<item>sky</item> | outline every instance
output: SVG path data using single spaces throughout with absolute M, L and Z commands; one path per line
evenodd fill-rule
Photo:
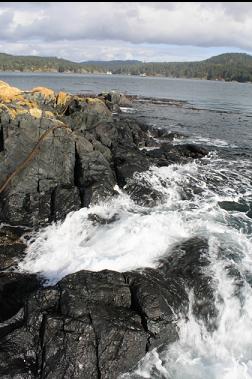
M 154 2 L 78 2 L 74 3 L 66 2 L 0 2 L 0 52 L 18 55 L 56 56 L 78 62 L 89 60 L 137 59 L 144 61 L 191 61 L 202 60 L 226 52 L 245 52 L 252 55 L 252 3 L 226 2 Z

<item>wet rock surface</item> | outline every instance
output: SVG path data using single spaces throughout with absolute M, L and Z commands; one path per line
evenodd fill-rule
M 5 271 L 15 267 L 18 260 L 19 260 L 23 257 L 25 253 L 26 245 L 25 241 L 21 237 L 28 231 L 24 228 L 12 227 L 4 225 L 0 229 L 0 271 Z
M 120 374 L 129 370 L 150 350 L 164 343 L 176 341 L 177 335 L 176 322 L 178 313 L 186 315 L 189 294 L 184 288 L 194 289 L 197 299 L 195 312 L 205 315 L 207 322 L 208 314 L 212 315 L 212 309 L 206 301 L 212 294 L 209 277 L 203 274 L 207 263 L 205 254 L 207 247 L 206 240 L 192 239 L 176 248 L 171 256 L 162 260 L 158 269 L 147 269 L 140 271 L 122 273 L 106 270 L 98 272 L 81 271 L 67 276 L 54 286 L 42 287 L 42 283 L 33 275 L 6 273 L 1 274 L 0 279 L 1 322 L 0 327 L 1 338 L 0 345 L 0 376 L 8 378 L 15 377 L 28 378 L 63 378 L 67 377 L 86 378 L 117 378 Z M 199 310 L 197 304 L 206 311 Z
M 173 342 L 177 337 L 176 322 L 178 313 L 186 314 L 188 306 L 188 293 L 185 288 L 195 290 L 196 302 L 194 312 L 202 314 L 204 323 L 214 319 L 215 311 L 210 304 L 212 298 L 211 279 L 203 272 L 206 266 L 207 242 L 202 240 L 191 240 L 174 249 L 174 254 L 163 259 L 158 269 L 147 268 L 141 271 L 120 273 L 106 270 L 98 272 L 81 271 L 67 276 L 54 286 L 45 287 L 43 281 L 35 275 L 14 272 L 16 264 L 25 254 L 26 244 L 25 234 L 31 230 L 65 218 L 68 213 L 90 205 L 114 195 L 116 185 L 130 194 L 133 200 L 141 205 L 153 205 L 162 195 L 134 179 L 134 174 L 146 171 L 151 165 L 164 166 L 174 163 L 184 163 L 191 159 L 200 158 L 207 154 L 206 149 L 193 145 L 175 145 L 171 142 L 179 135 L 165 130 L 151 128 L 123 115 L 113 114 L 121 106 L 131 106 L 126 98 L 113 92 L 94 98 L 79 97 L 38 87 L 31 91 L 23 92 L 0 82 L 0 223 L 0 336 L 0 378 L 116 378 L 122 373 L 131 369 L 147 352 L 165 342 Z M 116 220 L 116 216 L 106 220 L 95 214 L 89 214 L 90 220 L 95 224 L 110 224 Z

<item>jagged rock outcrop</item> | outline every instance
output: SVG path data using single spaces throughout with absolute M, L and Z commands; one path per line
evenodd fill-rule
M 194 290 L 196 300 L 194 312 L 204 315 L 203 322 L 209 323 L 216 315 L 210 278 L 205 274 L 207 241 L 194 238 L 176 247 L 173 253 L 163 260 L 158 269 L 146 269 L 141 271 L 121 273 L 107 270 L 97 272 L 81 271 L 67 276 L 54 286 L 43 288 L 38 279 L 30 275 L 4 273 L 0 275 L 0 302 L 1 306 L 0 319 L 0 376 L 6 378 L 21 377 L 26 378 L 92 378 L 113 379 L 133 368 L 146 352 L 164 343 L 171 343 L 177 339 L 176 321 L 179 313 L 186 314 L 188 307 L 188 289 Z
M 105 100 L 105 102 L 108 107 L 111 111 L 120 111 L 120 107 L 131 107 L 132 105 L 132 103 L 129 98 L 128 98 L 123 94 L 116 91 L 109 91 L 111 92 L 107 92 L 99 94 L 98 96 Z
M 123 96 L 114 92 L 99 98 L 82 98 L 61 92 L 57 94 L 52 90 L 40 86 L 30 91 L 17 91 L 3 82 L 1 88 L 6 92 L 0 93 L 0 174 L 0 220 L 15 225 L 40 226 L 65 217 L 70 212 L 113 195 L 115 184 L 124 187 L 135 172 L 147 170 L 152 163 L 159 166 L 177 162 L 183 162 L 190 157 L 203 156 L 206 152 L 194 146 L 176 146 L 165 144 L 153 151 L 140 150 L 140 148 L 157 144 L 151 135 L 171 139 L 171 136 L 164 132 L 151 130 L 131 119 L 119 118 L 113 119 L 111 110 L 107 107 L 107 100 L 119 106 L 124 100 Z M 9 94 L 8 102 L 5 98 L 7 89 Z
M 120 106 L 130 106 L 125 96 L 113 92 L 94 98 L 75 96 L 41 87 L 28 91 L 21 91 L 0 81 L 0 223 L 0 347 L 0 378 L 85 378 L 112 379 L 129 370 L 150 350 L 164 342 L 173 342 L 177 339 L 176 314 L 187 312 L 189 295 L 186 289 L 194 291 L 196 300 L 193 312 L 202 314 L 202 320 L 213 328 L 216 315 L 211 287 L 211 278 L 205 275 L 207 243 L 203 240 L 192 239 L 174 249 L 174 253 L 163 259 L 157 269 L 148 268 L 141 271 L 119 273 L 107 270 L 99 272 L 81 271 L 67 276 L 54 286 L 44 287 L 44 281 L 35 275 L 14 272 L 18 260 L 24 256 L 27 240 L 33 236 L 28 233 L 39 227 L 64 218 L 69 213 L 116 194 L 116 185 L 128 192 L 139 205 L 155 205 L 162 195 L 143 181 L 137 180 L 136 174 L 148 170 L 151 165 L 164 166 L 174 163 L 184 163 L 191 159 L 200 158 L 208 153 L 204 148 L 190 144 L 174 145 L 173 140 L 178 134 L 149 127 L 118 113 Z M 113 222 L 114 218 L 104 220 L 98 215 L 90 213 L 89 218 L 96 224 Z
M 70 99 L 68 107 L 77 99 L 68 96 L 67 100 L 61 93 L 56 97 L 53 91 L 39 86 L 30 92 L 21 94 L 23 98 L 6 105 L 2 103 L 0 108 L 1 126 L 0 187 L 1 220 L 16 225 L 42 225 L 57 219 L 63 218 L 69 211 L 79 209 L 83 204 L 80 194 L 82 187 L 86 185 L 85 191 L 89 193 L 87 206 L 91 200 L 93 194 L 97 198 L 96 194 L 99 190 L 103 193 L 102 182 L 108 186 L 111 194 L 111 187 L 114 183 L 113 176 L 109 163 L 100 151 L 95 151 L 92 145 L 88 153 L 82 148 L 86 141 L 84 135 L 77 135 L 74 130 L 57 117 L 54 107 L 61 107 Z M 80 109 L 91 118 L 94 114 L 97 118 L 110 116 L 110 112 L 104 103 L 98 99 L 87 99 L 86 106 Z M 84 175 L 78 168 L 78 162 L 83 163 Z M 111 182 L 107 185 L 106 178 Z M 84 177 L 84 183 L 80 182 Z M 80 157 L 79 162 L 75 161 Z

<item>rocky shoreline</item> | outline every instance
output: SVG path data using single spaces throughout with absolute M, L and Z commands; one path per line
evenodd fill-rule
M 188 295 L 184 288 L 194 288 L 196 299 L 194 312 L 200 317 L 214 319 L 214 311 L 210 304 L 212 298 L 211 279 L 201 274 L 201 268 L 207 264 L 204 252 L 207 248 L 207 242 L 196 237 L 176 247 L 176 259 L 164 258 L 157 269 L 147 268 L 141 271 L 120 273 L 107 270 L 97 272 L 81 271 L 67 276 L 54 286 L 44 287 L 43 279 L 36 275 L 15 272 L 17 262 L 25 256 L 26 242 L 31 231 L 64 219 L 68 213 L 117 195 L 121 189 L 129 194 L 137 204 L 151 206 L 162 200 L 162 195 L 137 179 L 133 174 L 147 170 L 152 166 L 165 166 L 175 163 L 183 163 L 205 156 L 208 152 L 202 147 L 190 144 L 172 144 L 173 138 L 184 137 L 165 129 L 157 129 L 140 123 L 133 118 L 120 112 L 120 107 L 131 107 L 129 98 L 115 92 L 101 94 L 94 98 L 75 96 L 63 92 L 57 93 L 47 88 L 39 87 L 29 91 L 21 91 L 0 81 L 0 303 L 0 377 L 8 378 L 115 378 L 133 368 L 146 352 L 162 344 L 176 340 L 176 313 L 186 313 L 188 305 Z M 92 213 L 92 223 L 114 223 Z

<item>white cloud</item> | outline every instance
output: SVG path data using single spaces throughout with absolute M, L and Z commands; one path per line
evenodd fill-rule
M 67 58 L 76 60 L 89 59 L 94 59 L 97 54 L 103 59 L 124 58 L 139 58 L 151 60 L 160 60 L 169 54 L 164 55 L 164 45 L 196 46 L 204 48 L 225 46 L 226 48 L 252 50 L 252 3 L 216 3 L 210 2 L 206 3 L 192 2 L 188 3 L 178 2 L 129 3 L 125 2 L 119 3 L 88 2 L 74 3 L 65 2 L 57 3 L 32 2 L 28 3 L 13 3 L 1 2 L 0 7 L 0 46 L 6 47 L 9 51 L 27 54 L 35 51 L 39 54 L 46 54 L 50 51 L 55 53 L 49 55 L 61 55 Z M 154 58 L 159 54 L 159 59 Z M 100 50 L 95 52 L 95 48 Z M 153 54 L 153 59 L 149 57 Z

